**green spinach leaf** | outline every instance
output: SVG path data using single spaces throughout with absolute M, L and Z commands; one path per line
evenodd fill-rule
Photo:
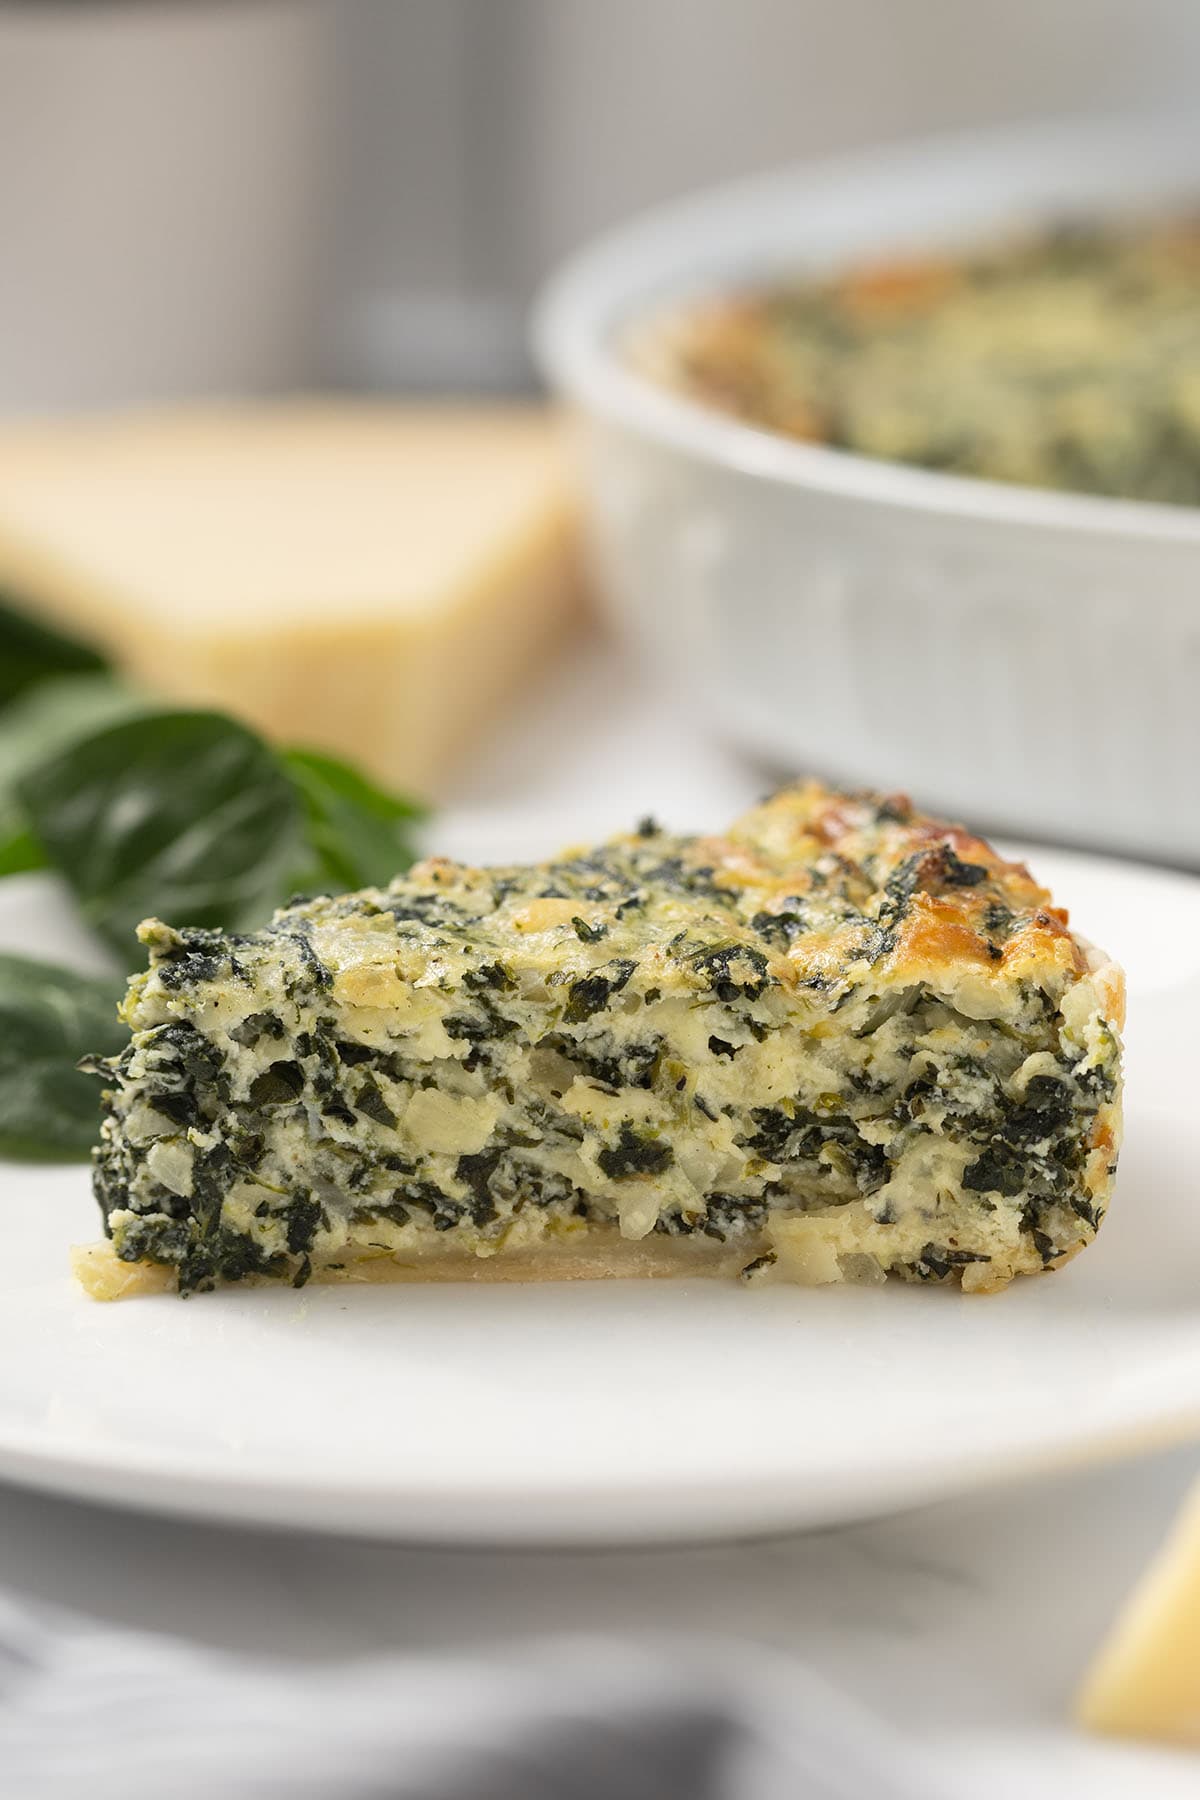
M 411 828 L 426 812 L 410 800 L 388 794 L 351 766 L 329 755 L 305 749 L 292 749 L 282 754 L 283 764 L 295 784 L 305 813 L 307 839 L 313 855 L 313 876 L 298 883 L 320 889 L 350 890 L 372 886 L 385 886 L 392 876 L 406 869 L 414 859 Z
M 18 806 L 7 807 L 0 804 L 0 877 L 43 869 L 48 863 L 43 847 L 24 821 L 24 816 Z
M 18 778 L 48 756 L 117 719 L 147 711 L 149 702 L 109 674 L 80 674 L 54 677 L 26 690 L 0 713 L 0 876 L 47 866 L 46 852 L 30 828 L 14 787 Z
M 158 712 L 124 721 L 67 747 L 18 778 L 16 795 L 39 842 L 74 892 L 84 920 L 127 960 L 137 922 L 154 913 L 180 924 L 238 929 L 261 923 L 294 882 L 294 873 L 309 861 L 304 842 L 302 811 L 294 787 L 276 756 L 254 732 L 221 713 Z
M 37 622 L 12 603 L 11 597 L 0 592 L 0 706 L 4 706 L 17 695 L 50 677 L 67 673 L 105 670 L 105 658 L 93 648 Z
M 117 1055 L 130 1036 L 115 1014 L 124 982 L 86 977 L 60 967 L 19 956 L 0 954 L 0 1154 L 24 1160 L 85 1160 L 97 1135 L 97 1091 L 95 1082 L 76 1068 L 84 1054 Z

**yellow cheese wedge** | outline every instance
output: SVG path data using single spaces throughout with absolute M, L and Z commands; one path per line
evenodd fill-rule
M 135 678 L 170 698 L 230 708 L 273 736 L 353 756 L 387 781 L 428 791 L 564 622 L 579 592 L 576 523 L 558 422 L 538 408 L 412 408 L 364 403 L 297 402 L 11 425 L 0 431 L 0 587 L 45 621 L 92 640 Z
M 1168 1539 L 1130 1599 L 1085 1680 L 1078 1703 L 1079 1721 L 1094 1730 L 1200 1748 L 1200 1485 L 1187 1502 Z

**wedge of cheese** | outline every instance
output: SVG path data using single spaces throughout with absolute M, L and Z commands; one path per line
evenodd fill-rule
M 1079 1721 L 1096 1731 L 1200 1748 L 1200 1484 L 1191 1495 L 1166 1542 L 1130 1598 L 1086 1678 L 1078 1704 Z
M 0 591 L 34 615 L 93 642 L 136 679 L 172 699 L 227 707 L 271 735 L 350 755 L 387 781 L 429 792 L 563 624 L 579 591 L 576 526 L 559 424 L 538 408 L 411 408 L 365 403 L 292 403 L 22 424 L 0 430 Z

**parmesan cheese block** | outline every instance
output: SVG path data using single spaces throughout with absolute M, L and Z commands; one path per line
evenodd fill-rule
M 1200 1485 L 1193 1492 L 1169 1538 L 1129 1600 L 1088 1675 L 1079 1700 L 1080 1722 L 1098 1731 L 1200 1748 Z
M 558 422 L 536 408 L 412 408 L 364 403 L 293 403 L 20 424 L 0 430 L 0 589 L 47 622 L 92 641 L 137 680 L 178 701 L 227 707 L 270 735 L 352 756 L 384 780 L 428 792 L 562 625 L 578 593 L 575 520 Z

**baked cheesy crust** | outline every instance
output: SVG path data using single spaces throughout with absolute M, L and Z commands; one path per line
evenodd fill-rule
M 151 967 L 132 981 L 124 1009 L 133 1041 L 111 1064 L 95 1178 L 108 1241 L 75 1255 L 81 1282 L 100 1299 L 175 1285 L 184 1294 L 234 1280 L 550 1279 L 705 1274 L 815 1283 L 901 1278 L 985 1290 L 1062 1263 L 1094 1237 L 1112 1190 L 1120 1128 L 1121 972 L 1078 938 L 1029 873 L 964 831 L 918 814 L 904 797 L 839 794 L 811 782 L 780 792 L 717 838 L 677 838 L 654 826 L 536 867 L 475 869 L 432 858 L 383 890 L 294 904 L 253 935 L 143 925 Z

